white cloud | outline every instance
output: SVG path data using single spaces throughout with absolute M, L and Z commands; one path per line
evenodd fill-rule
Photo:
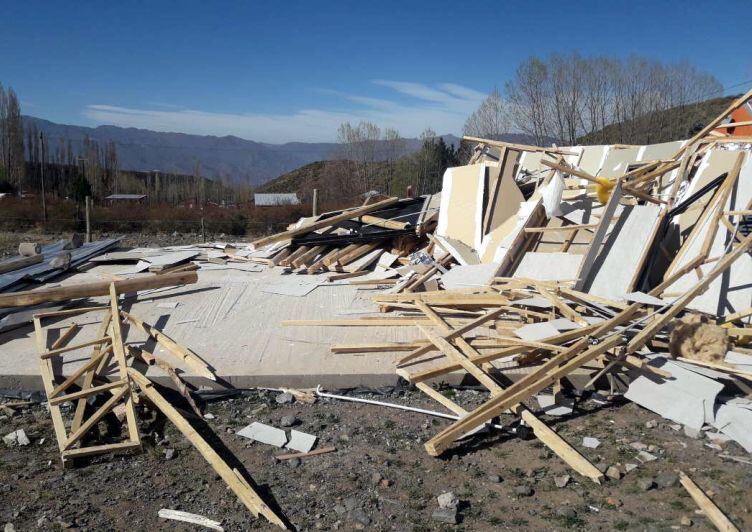
M 460 133 L 465 120 L 477 107 L 486 95 L 480 92 L 460 85 L 448 83 L 431 86 L 424 84 L 400 81 L 374 80 L 375 85 L 396 91 L 403 101 L 386 98 L 374 98 L 328 90 L 324 92 L 338 96 L 342 101 L 343 109 L 304 109 L 288 114 L 246 114 L 214 113 L 197 110 L 140 109 L 100 104 L 87 106 L 84 111 L 85 116 L 96 123 L 155 130 L 219 136 L 230 135 L 263 142 L 280 143 L 294 141 L 317 142 L 334 140 L 338 126 L 344 121 L 357 122 L 364 120 L 373 122 L 383 128 L 390 127 L 398 129 L 403 136 L 416 137 L 428 126 L 440 133 Z

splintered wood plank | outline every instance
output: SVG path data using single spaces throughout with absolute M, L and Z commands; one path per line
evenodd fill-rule
M 255 516 L 262 515 L 268 520 L 281 528 L 286 529 L 284 521 L 271 509 L 266 505 L 260 497 L 237 471 L 232 469 L 198 432 L 193 427 L 154 387 L 150 380 L 137 371 L 131 368 L 129 374 L 131 378 L 154 405 L 171 421 L 199 452 L 214 470 L 225 482 L 245 505 Z

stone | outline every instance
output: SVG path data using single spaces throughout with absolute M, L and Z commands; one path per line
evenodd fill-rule
M 663 488 L 668 488 L 676 486 L 678 483 L 678 475 L 672 472 L 663 472 L 656 476 L 655 481 L 658 487 Z
M 165 460 L 172 460 L 176 455 L 176 450 L 172 448 L 169 448 L 164 451 Z
M 251 414 L 255 415 L 255 416 L 266 411 L 269 407 L 266 403 L 262 403 L 262 404 L 251 410 Z
M 292 458 L 286 461 L 289 468 L 296 468 L 301 465 L 301 460 L 298 458 Z
M 371 521 L 370 517 L 368 516 L 362 508 L 354 508 L 350 513 L 350 518 L 354 521 L 364 526 L 370 525 Z
M 334 510 L 337 515 L 343 515 L 347 513 L 347 509 L 342 505 L 338 505 L 340 504 L 334 506 Z
M 592 449 L 596 449 L 602 443 L 597 438 L 591 437 L 584 437 L 583 440 L 582 444 L 584 447 Z
M 606 476 L 614 480 L 619 480 L 622 478 L 623 474 L 621 470 L 617 467 L 617 466 L 613 465 L 609 467 L 608 467 L 605 473 Z
M 492 483 L 500 483 L 502 480 L 501 476 L 493 474 L 487 476 L 487 480 Z
M 554 480 L 555 485 L 559 488 L 563 488 L 567 486 L 571 479 L 570 475 L 566 474 L 564 475 L 555 477 Z
M 644 491 L 648 491 L 652 489 L 656 486 L 655 481 L 651 478 L 643 478 L 638 480 L 637 484 L 640 489 Z
M 392 485 L 392 481 L 388 479 L 382 479 L 379 484 L 382 488 L 387 488 L 391 486 Z
M 280 425 L 283 427 L 290 427 L 294 426 L 299 422 L 297 418 L 296 417 L 292 415 L 287 415 L 289 416 L 283 416 L 280 421 Z
M 12 432 L 3 437 L 4 443 L 8 446 L 26 446 L 30 444 L 30 441 L 23 429 L 19 429 Z
M 653 461 L 657 459 L 657 456 L 654 455 L 646 451 L 640 451 L 638 454 L 638 460 L 639 460 L 644 463 Z
M 692 519 L 687 516 L 683 516 L 680 521 L 680 524 L 683 526 L 690 527 L 694 524 L 693 523 Z
M 205 413 L 203 417 L 207 420 L 211 420 L 215 419 L 215 416 L 213 414 L 209 413 Z
M 638 467 L 639 466 L 637 464 L 629 463 L 626 464 L 625 465 L 625 472 L 628 473 L 629 473 Z
M 291 393 L 285 392 L 276 396 L 275 401 L 279 404 L 290 404 L 294 403 L 295 399 L 293 395 Z
M 556 515 L 565 518 L 571 519 L 577 517 L 577 512 L 572 508 L 567 506 L 563 506 L 556 509 Z
M 457 508 L 459 505 L 459 500 L 457 496 L 452 492 L 445 492 L 440 495 L 437 498 L 438 503 L 440 508 Z
M 378 485 L 381 481 L 383 479 L 382 475 L 378 472 L 374 472 L 371 476 L 371 481 L 372 485 Z
M 649 446 L 641 442 L 636 441 L 629 444 L 631 448 L 632 448 L 639 451 L 647 450 L 648 447 Z
M 514 492 L 517 496 L 521 496 L 525 497 L 533 495 L 534 491 L 532 487 L 528 485 L 521 485 L 514 487 Z
M 650 420 L 645 423 L 645 427 L 649 429 L 655 428 L 657 425 L 658 424 L 656 420 Z
M 456 508 L 439 508 L 434 510 L 432 514 L 432 519 L 439 522 L 447 524 L 458 524 L 458 513 Z

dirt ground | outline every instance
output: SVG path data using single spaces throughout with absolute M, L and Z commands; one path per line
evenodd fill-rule
M 442 458 L 432 458 L 422 444 L 448 424 L 446 420 L 374 406 L 320 399 L 315 405 L 297 403 L 282 406 L 275 401 L 277 392 L 252 391 L 205 405 L 211 419 L 191 419 L 227 460 L 253 479 L 263 497 L 298 530 L 567 530 L 632 530 L 713 529 L 678 482 L 677 471 L 682 470 L 694 479 L 743 531 L 752 529 L 752 457 L 733 442 L 722 444 L 722 450 L 709 448 L 709 439 L 694 439 L 661 418 L 633 404 L 583 402 L 572 416 L 542 418 L 602 470 L 614 465 L 624 471 L 629 463 L 638 466 L 620 478 L 598 485 L 568 469 L 560 459 L 538 441 L 494 431 L 457 445 Z M 274 529 L 262 519 L 254 519 L 197 452 L 171 424 L 149 410 L 140 411 L 143 452 L 101 456 L 63 470 L 46 405 L 35 405 L 9 410 L 0 408 L 0 437 L 22 428 L 31 440 L 30 446 L 0 446 L 0 524 L 11 523 L 15 530 L 58 530 L 62 528 L 88 530 L 199 530 L 189 525 L 160 519 L 156 513 L 162 508 L 183 510 L 221 521 L 226 530 Z M 298 460 L 278 462 L 273 457 L 286 451 L 240 437 L 234 433 L 255 420 L 279 426 L 284 416 L 296 416 L 296 428 L 319 436 L 318 447 L 336 445 L 336 452 Z M 438 410 L 442 408 L 415 390 L 398 390 L 385 395 L 361 395 L 368 398 Z M 131 235 L 123 241 L 127 247 L 195 243 L 196 235 Z M 20 240 L 52 242 L 65 236 L 30 233 L 0 233 L 0 256 L 13 253 Z M 457 524 L 443 523 L 432 514 L 439 508 L 436 497 L 450 490 L 460 499 Z M 474 390 L 443 390 L 467 409 L 480 404 L 486 396 Z M 639 462 L 637 446 L 658 457 L 653 462 Z M 601 443 L 595 450 L 581 446 L 585 436 L 598 438 Z M 748 462 L 733 461 L 721 457 L 722 452 Z M 567 474 L 571 477 L 565 487 L 557 486 Z
M 630 530 L 713 529 L 677 480 L 677 470 L 683 470 L 708 492 L 742 530 L 752 529 L 752 465 L 723 460 L 705 439 L 692 439 L 660 418 L 632 404 L 584 402 L 578 412 L 566 418 L 543 418 L 599 467 L 638 465 L 621 479 L 598 485 L 575 473 L 541 443 L 494 431 L 455 446 L 444 458 L 433 458 L 424 451 L 423 442 L 446 426 L 446 420 L 379 407 L 324 399 L 312 404 L 279 405 L 274 391 L 246 391 L 242 396 L 209 403 L 204 411 L 214 418 L 194 422 L 205 433 L 220 438 L 216 446 L 228 460 L 235 460 L 254 479 L 264 497 L 298 530 L 502 530 Z M 12 523 L 16 530 L 75 528 L 86 530 L 193 530 L 192 526 L 161 520 L 156 514 L 160 508 L 180 509 L 221 521 L 226 530 L 274 529 L 262 519 L 254 519 L 175 428 L 149 410 L 140 413 L 143 453 L 101 456 L 66 470 L 61 467 L 51 422 L 43 404 L 0 416 L 0 434 L 23 428 L 32 442 L 28 446 L 3 448 L 0 454 L 0 523 Z M 285 451 L 240 437 L 234 433 L 254 420 L 279 426 L 283 416 L 296 416 L 296 429 L 318 435 L 318 447 L 334 445 L 338 451 L 294 461 L 276 462 L 273 456 Z M 460 498 L 457 526 L 438 522 L 432 515 L 438 507 L 437 496 L 450 490 Z M 369 394 L 360 397 L 437 409 L 417 391 L 403 390 L 385 396 Z M 443 390 L 465 406 L 478 405 L 484 396 L 475 390 Z M 643 464 L 636 459 L 635 442 L 644 444 L 658 459 Z M 734 442 L 724 444 L 725 453 L 750 458 Z M 601 440 L 596 450 L 581 446 L 584 435 Z M 572 476 L 565 488 L 556 487 L 556 478 Z

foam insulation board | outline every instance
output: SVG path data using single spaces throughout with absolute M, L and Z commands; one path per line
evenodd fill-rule
M 714 408 L 718 395 L 725 385 L 660 356 L 652 356 L 649 365 L 658 367 L 671 373 L 672 377 L 668 379 L 652 380 L 636 372 L 625 395 L 626 398 L 666 418 L 698 430 L 706 423 L 712 423 L 715 418 Z
M 310 452 L 313 448 L 316 442 L 317 438 L 316 436 L 292 429 L 290 435 L 290 441 L 287 443 L 286 448 L 305 453 Z
M 623 297 L 636 273 L 645 246 L 649 244 L 651 235 L 657 222 L 660 211 L 660 206 L 650 204 L 625 207 L 619 219 L 613 227 L 596 258 L 585 285 L 588 292 L 599 296 L 617 300 Z
M 436 233 L 441 236 L 458 240 L 476 250 L 480 248 L 482 237 L 484 198 L 488 166 L 483 164 L 477 164 L 447 169 L 444 173 L 439 218 Z

